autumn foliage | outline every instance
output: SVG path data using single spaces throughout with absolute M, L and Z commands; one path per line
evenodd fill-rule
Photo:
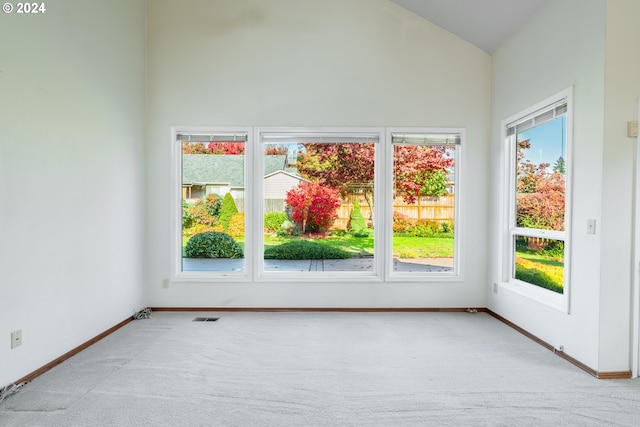
M 406 203 L 415 203 L 416 199 L 421 196 L 438 197 L 447 194 L 448 172 L 456 165 L 449 148 L 437 146 L 409 145 L 395 145 L 394 150 L 394 180 L 396 196 L 401 196 Z
M 517 177 L 516 188 L 517 213 L 516 224 L 520 227 L 555 230 L 560 231 L 564 230 L 565 216 L 565 178 L 560 161 L 550 172 L 548 163 L 543 163 L 536 165 L 524 160 L 523 150 L 530 148 L 530 141 L 518 141 L 517 152 L 517 163 L 516 167 Z
M 337 210 L 340 205 L 339 193 L 337 189 L 332 188 L 322 184 L 318 181 L 313 181 L 302 183 L 287 192 L 285 202 L 290 207 L 292 219 L 299 225 L 304 232 L 317 232 L 325 230 L 329 228 L 337 217 Z
M 192 143 L 186 141 L 182 143 L 182 154 L 212 154 L 241 155 L 245 153 L 245 144 L 242 142 L 211 142 L 206 145 L 202 142 Z
M 301 175 L 307 178 L 319 180 L 324 184 L 337 189 L 342 197 L 356 190 L 362 194 L 371 209 L 375 166 L 375 143 L 304 143 L 305 151 L 299 154 L 297 168 Z M 451 148 L 432 146 L 408 145 L 396 145 L 394 149 L 394 174 L 396 196 L 400 196 L 408 203 L 414 203 L 419 196 L 438 197 L 447 194 L 448 175 L 456 165 Z
M 374 173 L 375 143 L 337 143 L 333 144 L 319 143 L 304 143 L 305 152 L 299 154 L 297 167 L 301 175 L 311 179 L 320 180 L 324 185 L 337 189 L 343 197 L 355 188 L 373 189 Z

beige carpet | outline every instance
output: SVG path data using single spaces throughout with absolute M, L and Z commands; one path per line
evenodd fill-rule
M 637 426 L 640 422 L 640 383 L 636 380 L 597 380 L 488 315 L 463 313 L 182 313 L 156 312 L 152 318 L 135 321 L 30 383 L 0 404 L 0 426 L 359 426 L 458 426 L 463 425 L 510 426 L 593 426 L 612 425 Z M 191 322 L 195 316 L 220 316 L 218 322 Z

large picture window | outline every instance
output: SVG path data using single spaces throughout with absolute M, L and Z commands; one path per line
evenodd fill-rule
M 261 270 L 268 275 L 274 273 L 317 275 L 327 278 L 334 276 L 342 277 L 346 274 L 362 276 L 376 276 L 378 272 L 376 249 L 376 159 L 381 131 L 263 131 L 259 133 L 263 155 L 261 159 L 264 176 L 262 182 L 263 206 L 263 264 Z
M 459 129 L 432 130 L 412 128 L 216 128 L 191 127 L 173 129 L 176 187 L 173 278 L 186 281 L 237 282 L 298 281 L 355 282 L 460 280 L 459 260 L 458 175 L 463 131 Z
M 570 127 L 570 98 L 568 93 L 563 93 L 506 125 L 506 145 L 508 156 L 509 191 L 507 211 L 508 223 L 508 280 L 512 282 L 529 286 L 562 296 L 568 290 L 568 252 L 567 231 L 569 227 L 569 214 L 570 168 L 571 164 L 569 131 Z

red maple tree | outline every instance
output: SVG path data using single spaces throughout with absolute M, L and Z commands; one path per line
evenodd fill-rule
M 291 209 L 291 214 L 292 218 L 301 228 L 302 232 L 317 232 L 325 230 L 329 228 L 337 217 L 337 209 L 340 205 L 339 195 L 337 190 L 324 185 L 317 181 L 311 181 L 309 182 L 303 182 L 296 187 L 288 191 L 286 197 L 285 202 Z
M 394 145 L 394 183 L 395 195 L 402 197 L 405 202 L 414 204 L 418 196 L 438 197 L 448 193 L 446 187 L 448 181 L 447 174 L 455 165 L 455 160 L 452 155 L 451 148 L 439 146 L 409 145 Z

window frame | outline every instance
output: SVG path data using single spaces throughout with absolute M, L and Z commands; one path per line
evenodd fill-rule
M 568 314 L 570 312 L 571 272 L 572 189 L 573 147 L 573 86 L 551 96 L 509 117 L 501 122 L 501 133 L 503 165 L 501 175 L 502 236 L 500 240 L 499 251 L 500 287 L 512 291 L 525 297 Z M 514 166 L 517 154 L 517 131 L 509 136 L 508 129 L 556 106 L 566 101 L 565 123 L 566 163 L 565 180 L 565 222 L 564 231 L 532 229 L 516 226 L 516 170 Z M 561 294 L 515 278 L 515 236 L 540 237 L 564 241 L 563 293 Z
M 249 180 L 249 172 L 252 168 L 253 148 L 253 136 L 251 127 L 177 126 L 171 126 L 171 132 L 173 181 L 172 202 L 172 236 L 171 240 L 172 250 L 171 275 L 174 282 L 209 282 L 222 279 L 226 282 L 251 282 L 252 274 L 250 266 L 253 254 L 245 249 L 244 254 L 244 269 L 240 272 L 194 271 L 184 271 L 182 265 L 182 144 L 178 144 L 178 134 L 184 133 L 201 134 L 212 134 L 243 133 L 247 135 L 245 146 L 244 180 L 245 184 L 245 247 L 252 237 L 249 225 L 253 223 L 253 210 L 247 208 L 253 196 L 253 190 Z
M 464 220 L 461 216 L 461 196 L 464 192 L 464 187 L 461 183 L 461 173 L 463 161 L 463 149 L 466 138 L 466 129 L 455 127 L 388 127 L 386 138 L 386 167 L 387 173 L 385 183 L 385 218 L 386 222 L 385 233 L 385 269 L 386 273 L 385 280 L 391 282 L 433 282 L 464 281 L 463 268 L 463 256 L 460 249 L 463 247 L 461 242 L 464 237 Z M 453 272 L 404 272 L 394 271 L 393 264 L 393 203 L 394 181 L 394 149 L 393 134 L 459 134 L 461 143 L 456 144 L 456 150 L 454 176 L 455 181 L 454 206 L 454 259 Z
M 263 228 L 264 208 L 263 204 L 264 194 L 263 178 L 264 172 L 264 165 L 263 161 L 257 161 L 253 169 L 255 173 L 253 179 L 254 187 L 257 191 L 255 196 L 253 209 L 259 221 L 254 221 L 253 244 L 253 262 L 254 281 L 259 282 L 320 282 L 324 283 L 353 282 L 382 282 L 384 277 L 384 266 L 382 259 L 384 255 L 380 243 L 381 237 L 374 238 L 374 253 L 373 268 L 372 272 L 348 271 L 300 272 L 284 272 L 264 271 L 264 249 Z M 256 127 L 254 131 L 254 139 L 256 147 L 263 148 L 263 136 L 284 135 L 294 137 L 322 137 L 335 138 L 373 135 L 377 136 L 374 164 L 374 200 L 382 200 L 382 176 L 384 172 L 382 165 L 382 154 L 385 144 L 385 133 L 384 128 L 378 127 Z M 374 217 L 374 230 L 383 229 L 382 217 L 376 202 Z
M 322 127 L 172 126 L 170 139 L 172 167 L 171 212 L 171 282 L 189 282 L 218 283 L 241 282 L 249 284 L 299 282 L 302 286 L 306 283 L 351 283 L 418 282 L 422 283 L 437 282 L 463 282 L 463 267 L 464 218 L 460 215 L 464 192 L 461 179 L 466 128 L 459 127 Z M 277 272 L 264 271 L 263 204 L 264 189 L 263 184 L 264 165 L 262 160 L 263 134 L 285 134 L 311 136 L 349 136 L 376 135 L 374 193 L 375 208 L 373 228 L 377 231 L 374 240 L 374 259 L 372 271 Z M 246 133 L 244 178 L 245 186 L 245 237 L 244 268 L 242 272 L 182 271 L 182 144 L 178 144 L 178 133 L 207 134 Z M 416 133 L 454 133 L 460 135 L 461 142 L 456 146 L 455 183 L 455 204 L 454 267 L 452 272 L 393 272 L 392 230 L 393 160 L 393 146 L 391 136 L 397 133 L 411 134 Z

